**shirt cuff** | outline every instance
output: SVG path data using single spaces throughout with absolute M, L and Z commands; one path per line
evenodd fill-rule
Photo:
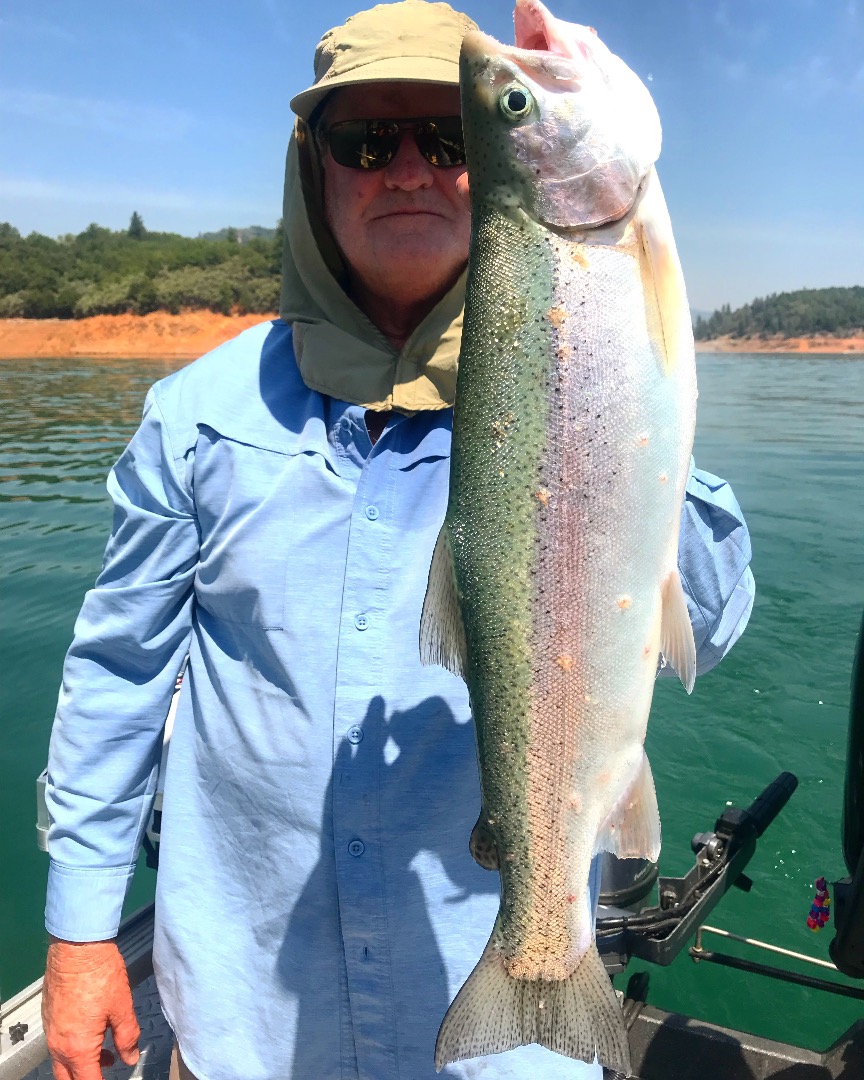
M 49 866 L 45 920 L 46 930 L 55 937 L 65 941 L 82 942 L 106 940 L 116 937 L 121 918 L 122 908 L 128 886 L 134 872 L 134 866 L 102 869 L 73 869 L 52 861 Z

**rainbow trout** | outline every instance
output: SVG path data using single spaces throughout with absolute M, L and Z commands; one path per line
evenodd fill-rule
M 501 905 L 487 948 L 442 1021 L 435 1066 L 536 1042 L 562 1054 L 629 1073 L 629 1046 L 619 1006 L 594 942 L 587 886 L 592 859 L 600 852 L 657 860 L 661 828 L 653 781 L 643 746 L 659 654 L 666 656 L 690 691 L 695 677 L 695 645 L 676 563 L 679 525 L 695 422 L 696 381 L 689 311 L 667 211 L 654 167 L 660 148 L 660 123 L 645 85 L 588 28 L 556 21 L 537 0 L 517 0 L 515 49 L 476 32 L 465 37 L 461 57 L 462 101 L 472 204 L 472 237 L 453 436 L 449 505 L 432 563 L 420 629 L 423 662 L 441 663 L 467 680 L 475 720 L 483 807 L 469 844 L 478 863 L 501 870 Z

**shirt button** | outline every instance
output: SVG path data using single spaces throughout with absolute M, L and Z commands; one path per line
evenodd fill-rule
M 356 615 L 354 620 L 355 626 L 357 629 L 362 631 L 368 628 L 369 620 L 366 615 Z
M 372 521 L 377 520 L 379 516 L 379 510 L 375 505 L 370 505 L 366 507 L 365 513 L 367 518 Z
M 365 850 L 365 846 L 361 840 L 352 840 L 348 846 L 348 851 L 351 856 L 358 857 L 362 855 Z
M 359 744 L 362 740 L 364 736 L 363 730 L 358 726 L 353 726 L 348 730 L 347 737 L 352 744 Z

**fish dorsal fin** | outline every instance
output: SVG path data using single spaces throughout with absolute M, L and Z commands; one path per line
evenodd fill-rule
M 654 862 L 658 859 L 660 851 L 660 820 L 652 772 L 645 752 L 634 779 L 617 803 L 599 831 L 595 852 L 608 851 L 620 858 L 643 858 Z
M 646 257 L 657 301 L 663 336 L 664 356 L 664 369 L 667 375 L 693 361 L 694 347 L 691 317 L 686 295 L 683 275 L 672 231 L 670 218 L 656 170 L 652 167 L 644 183 L 637 218 L 644 253 Z
M 662 608 L 661 637 L 660 649 L 663 655 L 678 675 L 688 694 L 692 692 L 695 680 L 696 668 L 696 650 L 690 617 L 678 570 L 674 569 L 668 575 L 661 586 Z
M 467 665 L 467 643 L 459 602 L 453 559 L 445 524 L 439 534 L 433 554 L 420 625 L 420 659 L 424 665 L 441 665 L 464 679 Z

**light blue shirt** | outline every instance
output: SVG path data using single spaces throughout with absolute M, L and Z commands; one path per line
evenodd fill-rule
M 113 937 L 155 791 L 164 722 L 177 672 L 188 651 L 189 664 L 171 743 L 163 810 L 154 956 L 162 1002 L 188 1066 L 202 1080 L 432 1080 L 435 1035 L 448 1005 L 482 953 L 498 907 L 498 876 L 475 865 L 466 844 L 479 810 L 478 774 L 466 687 L 443 668 L 420 666 L 417 631 L 431 556 L 447 503 L 451 411 L 392 414 L 374 448 L 366 431 L 363 409 L 306 389 L 295 366 L 290 328 L 278 321 L 255 327 L 151 389 L 143 421 L 108 480 L 116 514 L 102 573 L 85 600 L 68 656 L 50 752 L 48 799 L 52 819 L 46 926 L 58 938 L 83 941 Z M 748 532 L 727 484 L 696 470 L 689 479 L 679 554 L 702 672 L 717 662 L 745 626 L 753 596 Z M 505 1080 L 600 1078 L 600 1067 L 580 1065 L 536 1046 L 445 1067 L 442 1077 Z

